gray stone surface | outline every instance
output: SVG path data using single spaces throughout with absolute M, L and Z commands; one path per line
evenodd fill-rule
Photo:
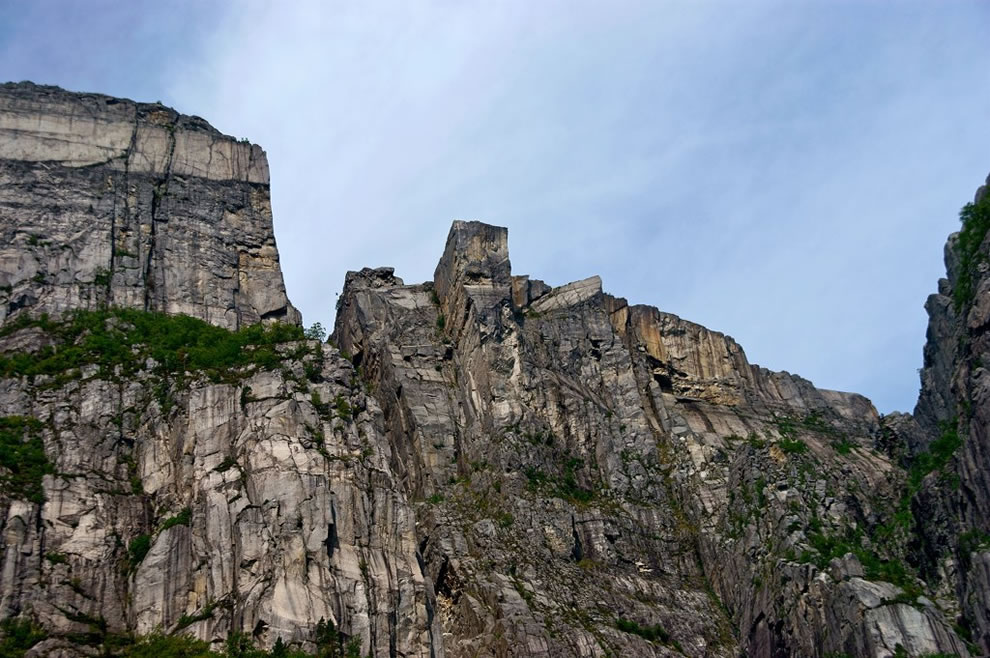
M 74 94 L 50 87 L 21 83 L 0 86 L 0 320 L 23 310 L 54 313 L 107 304 L 191 315 L 230 329 L 272 318 L 299 323 L 299 315 L 286 298 L 272 226 L 267 159 L 260 147 L 222 135 L 200 118 L 186 116 L 160 105 L 144 104 L 93 94 Z
M 893 655 L 899 643 L 914 655 L 942 651 L 969 654 L 940 608 L 911 602 L 902 588 L 867 575 L 853 554 L 817 569 L 812 534 L 840 537 L 860 530 L 860 543 L 880 561 L 900 561 L 907 549 L 902 538 L 881 543 L 870 534 L 892 517 L 905 472 L 879 449 L 885 426 L 870 401 L 858 395 L 818 389 L 802 378 L 753 366 L 733 339 L 665 313 L 603 294 L 597 277 L 550 289 L 524 276 L 508 277 L 505 230 L 474 223 L 454 223 L 435 283 L 410 286 L 380 270 L 349 274 L 339 305 L 334 340 L 360 364 L 386 416 L 395 469 L 424 505 L 417 508 L 426 571 L 434 582 L 448 655 L 714 655 Z M 670 637 L 649 642 L 622 629 L 625 622 L 664 627 Z
M 818 389 L 804 378 L 755 366 L 730 336 L 603 292 L 598 276 L 555 288 L 511 271 L 506 228 L 455 221 L 431 283 L 408 285 L 388 267 L 347 273 L 331 344 L 288 343 L 278 366 L 214 379 L 190 371 L 182 385 L 164 378 L 153 361 L 126 376 L 86 365 L 69 378 L 0 376 L 0 415 L 36 417 L 54 473 L 44 476 L 45 503 L 0 495 L 0 618 L 29 615 L 51 633 L 33 655 L 92 656 L 73 636 L 105 625 L 107 632 L 187 632 L 219 644 L 232 629 L 248 633 L 267 648 L 279 637 L 310 649 L 317 620 L 326 618 L 373 656 L 900 656 L 985 654 L 990 647 L 990 500 L 988 446 L 990 274 L 980 269 L 972 305 L 957 312 L 951 299 L 961 270 L 954 236 L 947 246 L 947 277 L 926 304 L 931 318 L 918 409 L 882 418 L 861 395 Z M 299 321 L 286 298 L 272 231 L 265 158 L 260 148 L 222 136 L 201 120 L 158 106 L 21 84 L 0 86 L 0 316 L 6 328 L 20 315 L 111 305 L 189 314 L 230 329 L 264 320 Z M 51 340 L 41 330 L 0 330 L 0 356 L 39 352 Z M 917 470 L 944 441 L 943 423 L 955 419 L 961 445 L 928 472 Z M 131 561 L 128 546 L 143 535 L 150 540 L 144 559 Z

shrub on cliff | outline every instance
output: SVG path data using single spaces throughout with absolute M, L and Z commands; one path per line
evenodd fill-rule
M 980 250 L 990 226 L 990 194 L 986 194 L 978 202 L 966 204 L 959 213 L 962 227 L 955 247 L 959 258 L 959 266 L 953 290 L 953 299 L 956 312 L 960 312 L 969 307 L 975 296 L 975 289 L 980 265 L 987 262 L 988 256 Z

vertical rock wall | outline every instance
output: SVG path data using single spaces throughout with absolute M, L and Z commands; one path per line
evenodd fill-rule
M 191 315 L 230 329 L 270 319 L 299 323 L 299 316 L 286 297 L 273 233 L 267 160 L 261 148 L 220 134 L 200 118 L 181 115 L 161 105 L 142 104 L 94 94 L 74 94 L 55 88 L 22 83 L 0 86 L 0 320 L 24 309 L 53 313 L 105 304 Z

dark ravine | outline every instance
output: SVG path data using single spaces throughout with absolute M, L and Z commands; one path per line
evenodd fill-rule
M 881 416 L 864 396 L 819 389 L 800 377 L 754 366 L 731 337 L 605 293 L 597 276 L 556 288 L 511 272 L 506 228 L 455 221 L 431 282 L 407 286 L 389 267 L 347 273 L 330 342 L 307 337 L 285 292 L 274 239 L 264 152 L 168 108 L 23 83 L 0 85 L 0 617 L 38 625 L 28 656 L 96 656 L 136 634 L 189 634 L 220 646 L 232 632 L 243 632 L 264 649 L 281 642 L 314 652 L 319 620 L 332 621 L 341 641 L 363 656 L 877 656 L 986 655 L 990 650 L 990 382 L 989 202 L 982 187 L 963 227 L 946 245 L 947 276 L 926 303 L 930 322 L 915 413 Z

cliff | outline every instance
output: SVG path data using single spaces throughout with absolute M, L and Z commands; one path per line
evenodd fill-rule
M 182 115 L 165 107 L 23 83 L 0 85 L 0 303 L 0 319 L 28 307 L 34 314 L 108 305 L 191 315 L 230 329 L 274 318 L 298 323 L 299 317 L 286 298 L 272 226 L 267 159 L 259 147 L 224 136 L 199 118 Z
M 455 221 L 431 282 L 407 286 L 389 267 L 347 273 L 330 343 L 306 338 L 285 295 L 273 238 L 264 153 L 166 108 L 21 84 L 0 86 L 0 231 L 0 276 L 5 282 L 0 346 L 0 617 L 42 628 L 27 654 L 72 656 L 124 652 L 136 634 L 190 634 L 218 647 L 235 631 L 268 649 L 281 642 L 312 652 L 327 641 L 317 622 L 331 621 L 341 652 L 380 656 L 980 656 L 990 648 L 990 492 L 988 488 L 986 330 L 990 318 L 989 201 L 969 206 L 967 221 L 946 247 L 948 275 L 926 305 L 931 317 L 919 403 L 914 415 L 883 416 L 861 395 L 818 389 L 804 378 L 755 366 L 731 337 L 605 293 L 597 276 L 555 288 L 511 271 L 506 228 Z

